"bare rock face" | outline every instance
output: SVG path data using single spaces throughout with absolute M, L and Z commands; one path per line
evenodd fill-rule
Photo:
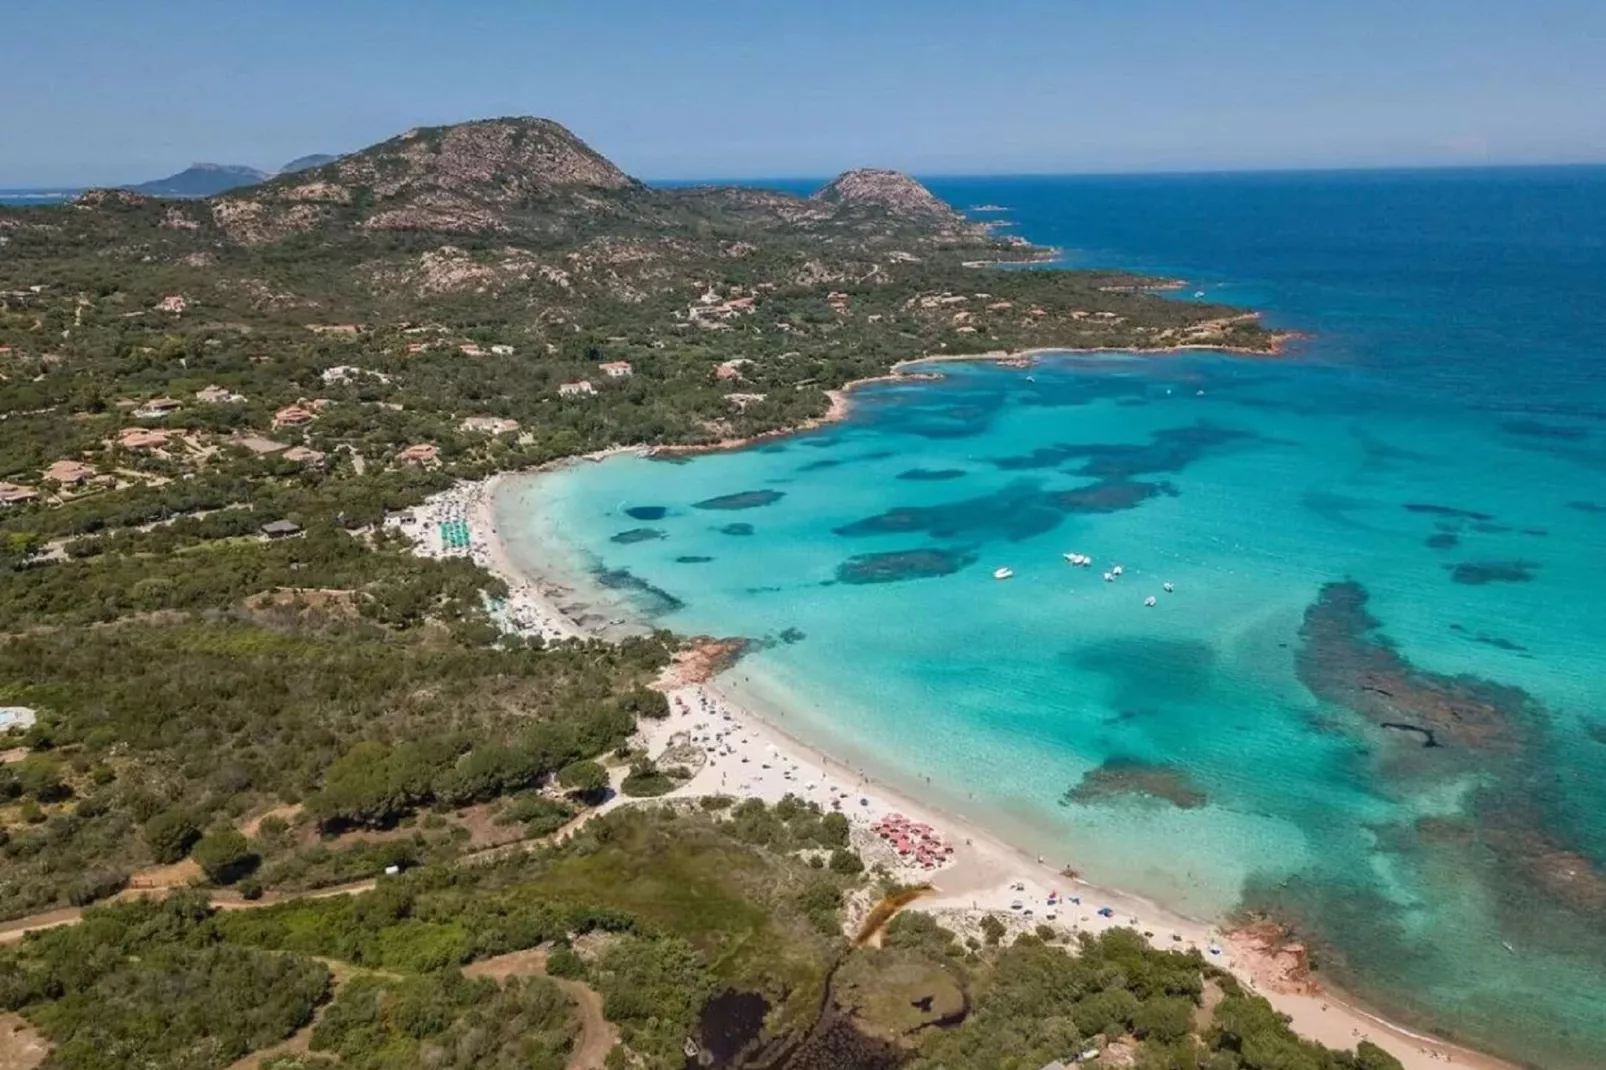
M 74 199 L 72 203 L 80 208 L 128 208 L 141 207 L 150 203 L 151 198 L 143 194 L 129 190 L 96 188 L 87 190 Z
M 910 176 L 897 171 L 881 169 L 856 169 L 845 173 L 812 196 L 811 200 L 849 209 L 864 208 L 882 211 L 893 216 L 910 220 L 956 222 L 961 218 L 958 213 Z
M 584 197 L 645 189 L 556 121 L 534 118 L 504 118 L 413 130 L 378 145 L 264 184 L 214 207 L 220 223 L 239 241 L 263 241 L 338 220 L 370 230 L 423 230 L 447 233 L 491 233 L 511 230 L 510 216 L 539 203 L 551 211 L 585 213 Z
M 311 172 L 317 179 L 332 178 L 344 185 L 369 186 L 376 197 L 387 198 L 411 191 L 494 190 L 511 197 L 565 187 L 608 189 L 632 188 L 639 184 L 561 125 L 548 119 L 513 118 L 470 122 L 450 126 L 415 130 Z

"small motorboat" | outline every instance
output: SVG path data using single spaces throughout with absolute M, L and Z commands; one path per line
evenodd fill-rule
M 1194 291 L 1194 298 L 1203 298 L 1205 295 L 1205 291 L 1201 290 Z
M 1106 572 L 1102 575 L 1105 582 L 1114 582 L 1115 578 L 1113 572 Z
M 1118 577 L 1123 575 L 1123 566 L 1117 565 L 1111 569 L 1111 575 Z
M 1157 598 L 1151 595 L 1147 597 L 1143 603 L 1145 607 L 1155 607 L 1157 604 Z
M 1173 593 L 1175 588 L 1173 583 L 1169 582 L 1162 583 L 1162 588 L 1165 593 Z
M 993 572 L 993 578 L 996 580 L 1006 580 L 1012 578 L 1014 574 L 1013 570 L 1007 567 L 1000 567 Z

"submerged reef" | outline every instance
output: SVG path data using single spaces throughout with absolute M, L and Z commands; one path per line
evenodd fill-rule
M 967 473 L 963 470 L 954 468 L 940 469 L 914 468 L 900 473 L 895 477 L 900 480 L 911 481 L 944 481 L 963 477 Z
M 627 569 L 599 569 L 594 574 L 597 583 L 602 587 L 630 592 L 651 617 L 675 611 L 684 607 L 683 601 L 633 574 Z
M 1067 791 L 1061 799 L 1062 806 L 1072 803 L 1093 804 L 1123 797 L 1139 797 L 1165 802 L 1182 810 L 1203 807 L 1208 801 L 1206 793 L 1194 785 L 1184 771 L 1171 766 L 1125 759 L 1111 759 L 1084 774 L 1079 783 Z
M 937 538 L 1020 541 L 1055 530 L 1069 514 L 1099 514 L 1131 509 L 1158 495 L 1174 496 L 1177 492 L 1171 484 L 1121 480 L 1105 480 L 1069 490 L 1049 491 L 1036 481 L 1024 480 L 1012 483 L 992 494 L 931 506 L 901 506 L 833 529 L 835 534 L 846 537 L 920 533 Z
M 711 498 L 695 503 L 694 508 L 706 510 L 742 510 L 766 506 L 778 501 L 785 496 L 784 492 L 767 489 L 740 492 Z
M 1075 474 L 1110 479 L 1121 479 L 1139 475 L 1180 472 L 1209 453 L 1234 442 L 1265 440 L 1251 432 L 1201 423 L 1196 425 L 1162 429 L 1154 433 L 1148 443 L 1127 443 L 1055 444 L 1024 455 L 992 459 L 991 463 L 1005 471 L 1056 467 L 1078 459 L 1085 462 L 1072 470 Z
M 628 545 L 641 542 L 657 540 L 667 537 L 662 530 L 650 528 L 638 528 L 620 532 L 610 537 L 610 541 L 617 544 Z
M 1110 479 L 1072 490 L 1057 492 L 1049 496 L 1054 505 L 1069 513 L 1094 514 L 1117 512 L 1135 508 L 1152 498 L 1161 496 L 1176 497 L 1179 492 L 1170 482 L 1148 482 L 1136 480 Z
M 1459 584 L 1479 586 L 1495 583 L 1516 583 L 1532 581 L 1539 564 L 1519 560 L 1500 561 L 1466 562 L 1444 566 L 1450 571 L 1452 580 Z
M 969 551 L 953 550 L 937 547 L 928 547 L 861 555 L 850 558 L 838 567 L 836 574 L 839 581 L 852 584 L 884 583 L 949 575 L 975 563 L 977 555 Z
M 1315 696 L 1351 711 L 1371 723 L 1411 726 L 1412 731 L 1429 732 L 1440 747 L 1482 751 L 1511 751 L 1526 743 L 1526 726 L 1539 716 L 1533 701 L 1524 690 L 1469 676 L 1445 676 L 1416 668 L 1378 631 L 1380 622 L 1367 611 L 1368 594 L 1358 582 L 1345 581 L 1326 584 L 1305 614 L 1300 633 L 1303 643 L 1296 659 L 1297 675 Z
M 664 506 L 637 506 L 625 509 L 625 514 L 634 519 L 645 521 L 652 521 L 664 518 L 670 511 Z

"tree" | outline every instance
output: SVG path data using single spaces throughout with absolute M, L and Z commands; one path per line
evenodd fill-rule
M 209 831 L 193 847 L 192 854 L 210 880 L 222 884 L 228 884 L 246 875 L 257 863 L 258 857 L 251 849 L 246 837 L 236 829 L 227 826 Z
M 988 944 L 995 945 L 1001 941 L 1006 932 L 1005 925 L 994 916 L 989 914 L 982 918 L 980 925 L 981 930 Z
M 855 852 L 849 849 L 838 848 L 832 851 L 829 862 L 829 867 L 833 872 L 844 875 L 853 875 L 863 872 L 864 866 L 860 856 Z
M 594 805 L 605 797 L 610 785 L 609 777 L 605 769 L 596 761 L 588 760 L 580 760 L 565 766 L 558 774 L 558 783 L 573 795 L 581 800 Z
M 172 808 L 157 813 L 144 825 L 144 839 L 156 862 L 163 864 L 176 863 L 184 858 L 202 834 L 194 819 L 187 811 Z
M 1144 1002 L 1134 1016 L 1133 1025 L 1136 1032 L 1146 1039 L 1151 1038 L 1162 1044 L 1168 1044 L 1187 1036 L 1191 1031 L 1194 1006 L 1191 1000 L 1179 997 L 1159 997 Z

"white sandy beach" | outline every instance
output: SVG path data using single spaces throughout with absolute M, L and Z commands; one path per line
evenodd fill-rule
M 981 919 L 990 913 L 1018 933 L 1045 923 L 1074 934 L 1127 926 L 1144 933 L 1158 948 L 1197 949 L 1212 963 L 1229 971 L 1288 1016 L 1299 1034 L 1335 1048 L 1350 1048 L 1365 1037 L 1389 1050 L 1410 1070 L 1451 1064 L 1494 1070 L 1511 1064 L 1399 1027 L 1314 985 L 1283 985 L 1284 965 L 1252 941 L 1165 909 L 1147 900 L 1064 876 L 1054 865 L 1014 848 L 975 823 L 950 815 L 799 741 L 722 692 L 716 683 L 672 679 L 665 685 L 672 711 L 666 721 L 642 723 L 640 745 L 656 758 L 674 743 L 681 754 L 688 745 L 702 752 L 702 767 L 668 799 L 721 794 L 775 803 L 789 794 L 847 814 L 866 866 L 882 865 L 902 882 L 931 884 L 933 891 L 916 905 L 962 935 L 977 932 Z M 498 614 L 505 628 L 556 639 L 590 634 L 566 615 L 554 595 L 564 592 L 545 579 L 515 570 L 496 530 L 493 503 L 500 476 L 483 483 L 459 486 L 413 511 L 411 522 L 390 521 L 413 537 L 420 553 L 468 555 L 507 582 L 511 597 Z M 935 869 L 920 868 L 901 856 L 870 828 L 893 813 L 930 826 L 953 852 Z M 470 529 L 466 548 L 443 547 L 440 523 L 463 519 Z

